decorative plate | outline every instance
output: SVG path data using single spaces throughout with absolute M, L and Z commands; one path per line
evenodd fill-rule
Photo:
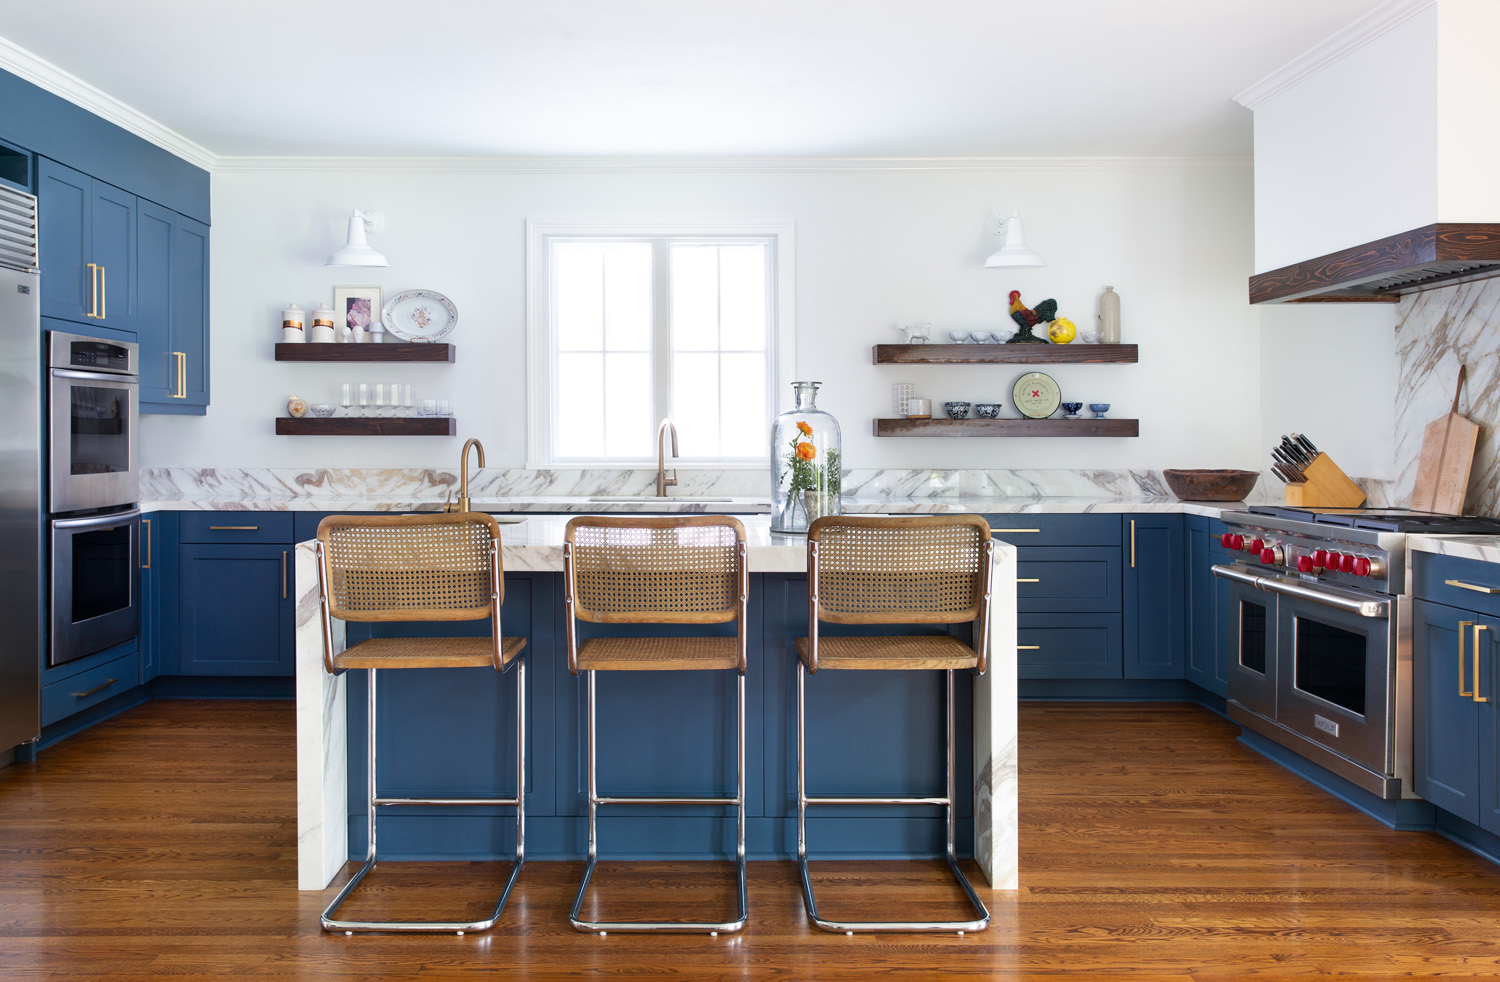
M 1031 372 L 1021 376 L 1014 385 L 1012 403 L 1023 416 L 1039 419 L 1048 417 L 1058 409 L 1061 401 L 1059 385 L 1050 376 L 1039 372 Z
M 404 341 L 435 342 L 452 331 L 457 321 L 456 307 L 446 296 L 431 290 L 415 289 L 400 292 L 389 299 L 382 309 L 382 320 L 387 331 Z

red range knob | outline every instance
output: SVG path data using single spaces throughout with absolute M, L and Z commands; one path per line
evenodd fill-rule
M 1234 548 L 1233 544 L 1234 534 L 1226 532 L 1221 535 L 1221 546 L 1226 549 L 1230 549 Z
M 1359 557 L 1354 560 L 1352 572 L 1356 575 L 1363 577 L 1371 575 L 1371 561 L 1365 557 Z
M 1350 554 L 1343 554 L 1340 560 L 1340 571 L 1347 573 L 1353 573 L 1355 568 L 1355 557 Z
M 1326 556 L 1326 566 L 1329 571 L 1338 571 L 1341 557 L 1339 553 L 1333 551 L 1329 551 Z
M 1311 552 L 1312 566 L 1320 568 L 1326 566 L 1329 554 L 1326 549 L 1318 549 Z
M 1298 571 L 1302 573 L 1310 573 L 1314 571 L 1314 565 L 1311 557 L 1304 555 L 1298 557 L 1297 562 Z
M 1255 538 L 1250 542 L 1249 551 L 1253 553 L 1262 553 L 1265 548 L 1265 543 L 1260 538 Z
M 1281 551 L 1273 547 L 1265 547 L 1260 552 L 1260 559 L 1263 564 L 1270 565 L 1280 565 L 1281 559 L 1279 552 Z

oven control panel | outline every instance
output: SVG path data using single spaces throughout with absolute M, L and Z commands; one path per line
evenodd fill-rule
M 1250 567 L 1286 572 L 1309 578 L 1326 579 L 1388 592 L 1389 555 L 1381 550 L 1358 544 L 1329 539 L 1320 539 L 1249 527 L 1234 526 L 1221 536 L 1220 543 L 1223 549 L 1242 554 L 1232 560 Z

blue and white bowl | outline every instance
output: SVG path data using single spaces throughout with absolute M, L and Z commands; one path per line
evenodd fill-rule
M 947 416 L 951 419 L 957 420 L 967 418 L 971 404 L 966 401 L 952 401 L 944 403 L 944 409 Z
M 1090 410 L 1094 412 L 1096 420 L 1106 418 L 1106 414 L 1110 408 L 1110 404 L 1106 403 L 1095 403 L 1089 405 Z
M 975 414 L 977 418 L 992 419 L 999 418 L 1002 406 L 1002 403 L 975 403 L 974 408 Z

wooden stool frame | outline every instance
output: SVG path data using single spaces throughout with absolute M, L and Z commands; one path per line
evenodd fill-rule
M 976 516 L 926 516 L 922 517 L 828 517 L 815 520 L 808 533 L 809 637 L 798 642 L 796 711 L 797 777 L 797 849 L 803 896 L 809 918 L 818 929 L 831 932 L 964 932 L 985 930 L 991 917 L 958 864 L 955 846 L 956 815 L 954 668 L 946 667 L 946 794 L 942 797 L 852 797 L 808 796 L 806 788 L 806 676 L 819 670 L 820 620 L 849 624 L 936 623 L 973 622 L 976 642 L 971 650 L 950 637 L 855 638 L 863 646 L 886 643 L 866 666 L 847 656 L 823 667 L 899 670 L 919 670 L 968 653 L 977 675 L 985 671 L 993 546 L 987 523 Z M 809 867 L 806 821 L 809 805 L 935 805 L 946 809 L 946 863 L 977 916 L 967 921 L 840 921 L 819 915 Z M 968 608 L 948 611 L 884 608 L 867 597 L 862 610 L 837 612 L 825 609 L 820 600 L 820 583 L 825 571 L 820 560 L 820 540 L 843 529 L 920 533 L 927 529 L 947 529 L 957 525 L 973 526 L 980 534 Z M 908 646 L 918 653 L 907 659 L 890 655 L 892 643 Z M 846 583 L 859 581 L 856 573 Z
M 452 932 L 458 935 L 488 930 L 498 922 L 525 863 L 525 663 L 519 652 L 526 642 L 524 638 L 502 638 L 500 613 L 503 600 L 503 578 L 498 525 L 487 513 L 467 513 L 413 516 L 331 516 L 321 521 L 315 546 L 319 576 L 321 617 L 323 621 L 325 670 L 334 675 L 346 670 L 339 662 L 357 661 L 360 644 L 336 655 L 332 650 L 332 617 L 348 621 L 437 621 L 490 619 L 491 635 L 487 648 L 495 669 L 504 674 L 513 660 L 516 668 L 516 761 L 517 789 L 514 797 L 492 798 L 425 797 L 421 798 L 384 798 L 377 791 L 377 667 L 367 666 L 367 858 L 324 911 L 319 920 L 324 931 L 363 932 Z M 509 877 L 491 913 L 485 918 L 467 921 L 354 921 L 335 919 L 336 910 L 378 864 L 377 841 L 377 809 L 395 806 L 480 807 L 511 806 L 516 809 L 516 846 Z M 334 575 L 330 558 L 330 539 L 341 528 L 407 529 L 470 523 L 485 524 L 489 528 L 487 604 L 466 609 L 418 608 L 398 606 L 334 612 Z M 428 639 L 413 639 L 419 649 L 389 669 L 421 667 L 420 641 Z M 431 657 L 434 663 L 445 660 L 441 654 Z
M 745 717 L 746 700 L 748 573 L 745 529 L 737 519 L 714 516 L 647 518 L 589 516 L 572 519 L 566 527 L 563 550 L 567 638 L 571 674 L 585 672 L 588 818 L 588 859 L 569 917 L 570 924 L 580 932 L 627 932 L 730 933 L 742 930 L 748 922 L 746 850 L 747 798 Z M 731 663 L 707 665 L 704 669 L 737 670 L 737 785 L 734 797 L 602 796 L 598 790 L 596 740 L 596 677 L 599 670 L 656 670 L 694 667 L 674 662 L 672 653 L 681 651 L 680 641 L 716 642 L 722 639 L 593 639 L 580 646 L 577 636 L 577 620 L 599 623 L 721 623 L 733 620 L 738 624 Z M 738 915 L 734 920 L 717 922 L 623 921 L 592 921 L 581 919 L 581 910 L 598 862 L 597 812 L 600 805 L 640 805 L 735 806 L 737 819 L 736 850 Z M 731 529 L 735 535 L 731 601 L 719 610 L 672 610 L 668 604 L 628 603 L 624 609 L 597 609 L 581 597 L 577 580 L 580 562 L 577 534 L 578 529 L 678 530 L 702 527 Z M 608 645 L 612 642 L 639 645 L 643 642 L 663 644 L 662 656 L 654 659 L 649 652 L 634 663 L 610 662 L 606 668 L 591 668 L 579 655 L 586 645 Z M 616 546 L 611 558 L 618 561 L 631 547 Z M 635 577 L 649 578 L 652 573 L 637 571 Z M 658 589 L 652 599 L 663 597 Z

